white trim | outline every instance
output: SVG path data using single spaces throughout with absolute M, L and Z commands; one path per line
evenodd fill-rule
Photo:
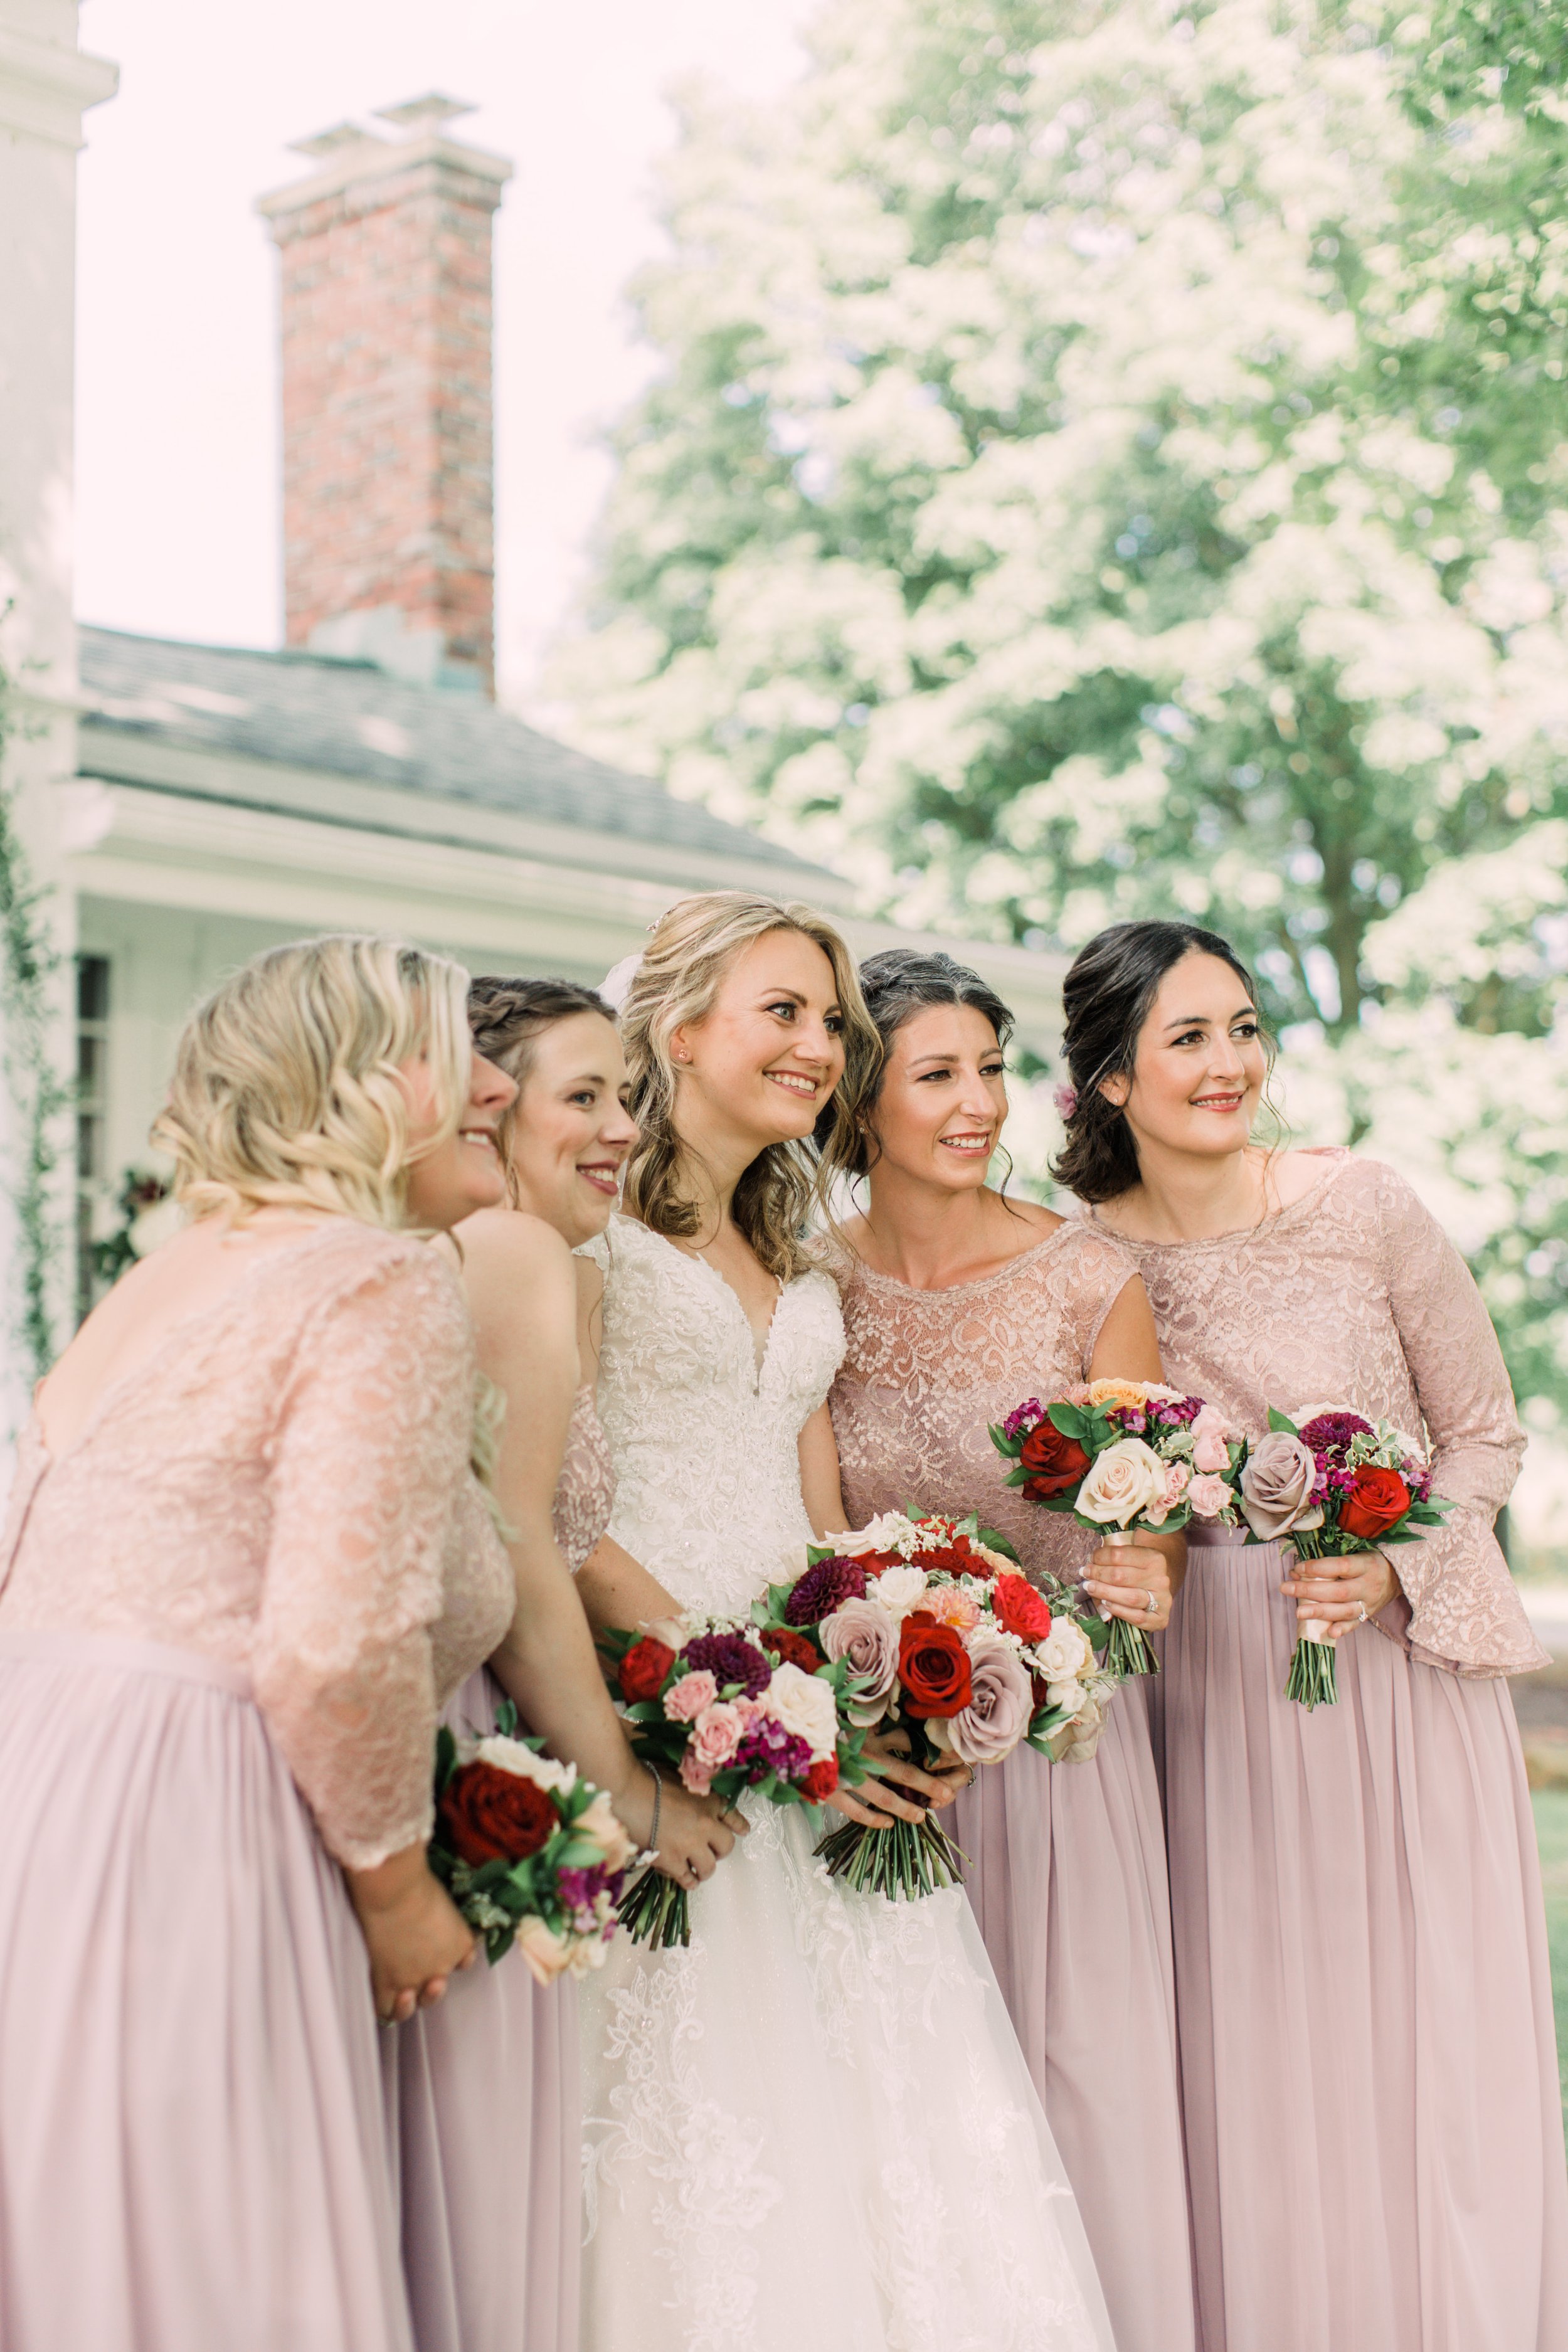
M 119 66 L 72 47 L 0 26 L 0 128 L 76 152 L 84 144 L 80 118 L 85 110 L 113 97 L 119 85 Z

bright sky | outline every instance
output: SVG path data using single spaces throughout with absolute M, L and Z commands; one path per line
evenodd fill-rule
M 121 66 L 121 95 L 88 116 L 80 173 L 78 608 L 84 620 L 218 643 L 275 645 L 281 635 L 274 252 L 253 200 L 306 170 L 289 142 L 433 89 L 479 103 L 453 130 L 517 165 L 496 225 L 499 627 L 502 690 L 525 699 L 542 649 L 568 614 L 610 468 L 593 438 L 634 396 L 647 370 L 620 296 L 629 276 L 660 244 L 652 209 L 652 165 L 675 135 L 665 91 L 694 72 L 751 95 L 779 88 L 800 68 L 795 36 L 813 0 L 83 0 L 81 44 Z

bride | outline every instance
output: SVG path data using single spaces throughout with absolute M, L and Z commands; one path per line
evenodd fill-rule
M 663 2352 L 1107 2352 L 1112 2338 L 1077 2209 L 962 1891 L 905 1904 L 848 1891 L 814 1861 L 812 1816 L 758 1803 L 735 1855 L 693 1895 L 690 1948 L 658 1953 L 620 1937 L 583 2003 L 588 2210 L 583 2341 Z M 826 1395 L 845 1346 L 836 1289 L 805 1258 L 799 1237 L 816 1187 L 814 1129 L 841 1118 L 847 1048 L 861 1060 L 877 1047 L 846 947 L 810 910 L 729 891 L 682 901 L 661 920 L 628 990 L 623 1030 L 641 1136 L 628 1166 L 627 1210 L 591 1248 L 605 1274 L 598 1405 L 616 1465 L 616 1501 L 608 1533 L 581 1573 L 582 1596 L 596 1623 L 630 1625 L 680 1612 L 744 1613 L 787 1549 L 844 1519 Z M 939 1785 L 885 1753 L 873 1783 L 833 1801 L 842 1813 L 877 1824 L 910 1807 L 893 1784 L 931 1794 Z

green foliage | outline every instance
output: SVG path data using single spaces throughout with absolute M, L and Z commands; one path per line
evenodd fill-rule
M 1173 911 L 1215 922 L 1258 966 L 1319 1139 L 1367 1140 L 1438 1192 L 1480 1275 L 1524 1389 L 1568 1402 L 1568 1213 L 1555 1171 L 1568 1139 L 1568 1084 L 1553 1038 L 1568 944 L 1562 877 L 1568 800 L 1568 461 L 1563 387 L 1568 359 L 1568 4 L 1446 0 L 1421 16 L 1357 0 L 1218 0 L 1181 10 L 1148 0 L 845 0 L 818 21 L 811 72 L 782 102 L 748 113 L 693 93 L 666 194 L 673 254 L 637 291 L 664 374 L 624 427 L 592 636 L 576 657 L 584 737 L 865 877 L 869 898 L 903 919 L 1072 950 L 1110 919 Z

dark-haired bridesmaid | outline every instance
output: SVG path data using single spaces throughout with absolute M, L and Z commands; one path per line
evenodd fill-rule
M 1252 979 L 1224 939 L 1183 923 L 1116 926 L 1086 947 L 1068 975 L 1066 1054 L 1078 1100 L 1057 1174 L 1091 1205 L 1087 1227 L 1131 1250 L 1144 1273 L 1169 1379 L 1214 1400 L 1248 1432 L 1267 1427 L 1267 1408 L 1330 1403 L 1427 1435 L 1435 1491 L 1458 1507 L 1419 1543 L 1308 1563 L 1223 1529 L 1199 1528 L 1164 1653 L 1165 1756 L 1179 2021 L 1203 2352 L 1541 2352 L 1568 2345 L 1568 2192 L 1539 1865 L 1507 1675 L 1543 1663 L 1492 1531 L 1523 1449 L 1501 1355 L 1468 1270 L 1408 1185 L 1388 1166 L 1340 1150 L 1264 1151 L 1249 1140 L 1269 1066 Z M 1339 1702 L 1310 1712 L 1282 1696 L 1299 1622 L 1326 1621 L 1337 1643 Z
M 1117 1614 L 1153 1633 L 1166 1622 L 1182 1538 L 1096 1552 L 1092 1535 L 1011 1491 L 986 1429 L 1023 1401 L 1100 1377 L 1162 1378 L 1150 1307 L 1131 1255 L 1116 1241 L 1034 1203 L 1008 1202 L 985 1181 L 1008 1111 L 1003 1056 L 1013 1016 L 983 980 L 945 955 L 894 949 L 869 959 L 859 976 L 885 1050 L 874 1084 L 856 1106 L 856 1139 L 840 1172 L 869 1181 L 865 1210 L 837 1230 L 826 1260 L 840 1286 L 848 1348 L 829 1399 L 851 1525 L 911 1500 L 933 1507 L 972 1507 L 1011 1538 L 1026 1568 L 1078 1577 Z M 1102 1723 L 1085 1721 L 1073 1760 L 1054 1765 L 1028 1748 L 977 1776 L 954 1812 L 975 1915 L 1082 2214 L 1121 2352 L 1189 2352 L 1194 2341 L 1187 2208 L 1181 2137 L 1163 1832 L 1144 1685 L 1133 1681 L 1115 1695 Z

